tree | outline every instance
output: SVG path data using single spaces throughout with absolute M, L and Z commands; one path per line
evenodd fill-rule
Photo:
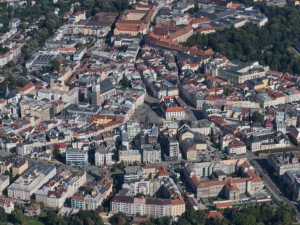
M 127 147 L 124 145 L 120 145 L 119 148 L 119 150 L 127 150 Z
M 257 111 L 255 111 L 252 115 L 253 122 L 257 122 L 261 123 L 264 122 L 264 116 Z
M 118 225 L 127 224 L 125 225 L 129 224 L 130 220 L 130 218 L 125 214 L 121 212 L 119 212 L 116 214 L 111 217 L 110 216 L 109 222 L 113 225 Z
M 144 161 L 142 164 L 142 167 L 146 167 L 146 163 Z
M 48 210 L 47 213 L 47 224 L 50 225 L 56 225 L 58 221 L 58 218 L 56 214 L 53 210 Z
M 6 222 L 7 220 L 7 214 L 5 212 L 4 208 L 0 207 L 0 222 Z
M 45 203 L 44 202 L 40 202 L 41 211 L 42 210 L 46 209 L 45 208 Z
M 120 82 L 122 86 L 123 85 L 125 87 L 129 87 L 129 82 L 126 76 L 124 74 L 123 77 Z
M 142 193 L 137 193 L 135 197 L 143 197 L 146 196 Z
M 117 170 L 115 166 L 113 167 L 112 167 L 111 171 L 114 172 L 118 171 Z
M 61 65 L 61 62 L 59 60 L 55 59 L 54 59 L 50 61 L 50 64 L 53 70 L 59 70 Z
M 14 62 L 13 61 L 9 61 L 7 64 L 9 68 L 11 68 L 15 66 Z
M 176 174 L 173 174 L 172 176 L 172 180 L 173 179 L 176 184 L 179 180 Z
M 25 30 L 26 28 L 26 24 L 24 23 L 22 23 L 20 27 L 21 27 L 22 30 Z
M 22 71 L 23 75 L 27 75 L 28 73 L 28 71 L 26 67 L 23 67 Z
M 119 169 L 123 170 L 126 166 L 123 160 L 119 163 Z
M 180 163 L 182 167 L 185 166 L 185 162 L 184 161 L 180 161 L 182 162 Z
M 224 93 L 226 95 L 228 95 L 230 92 L 231 91 L 227 88 L 225 88 Z
M 13 220 L 15 224 L 22 224 L 25 218 L 23 213 L 21 209 L 16 208 L 15 210 L 14 208 L 13 215 Z
M 60 156 L 61 152 L 60 154 L 60 149 L 57 149 L 57 148 L 53 150 L 53 154 L 55 158 L 56 157 Z

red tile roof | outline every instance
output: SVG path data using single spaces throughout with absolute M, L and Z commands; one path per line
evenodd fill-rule
M 206 212 L 205 219 L 208 219 L 212 217 L 214 218 L 218 217 L 222 219 L 223 217 L 221 213 L 217 211 L 211 211 L 207 213 Z
M 231 208 L 232 206 L 231 202 L 223 202 L 219 203 L 216 203 L 216 208 L 227 208 L 227 207 Z

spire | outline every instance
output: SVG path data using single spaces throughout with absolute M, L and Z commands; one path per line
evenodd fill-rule
M 150 123 L 150 119 L 148 113 L 148 109 L 146 112 L 145 123 L 149 124 Z
M 108 170 L 106 164 L 103 169 L 103 175 L 108 174 Z
M 10 91 L 8 86 L 7 84 L 5 95 L 6 100 L 7 99 L 9 95 Z

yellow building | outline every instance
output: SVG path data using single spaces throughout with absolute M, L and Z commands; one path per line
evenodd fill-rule
M 15 177 L 17 175 L 21 175 L 28 167 L 28 161 L 26 160 L 20 160 L 16 162 L 15 162 L 12 167 L 12 176 Z

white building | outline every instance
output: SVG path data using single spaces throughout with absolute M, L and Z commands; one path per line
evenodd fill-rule
M 13 212 L 14 210 L 14 203 L 10 198 L 3 196 L 1 197 L 0 198 L 0 207 L 2 207 L 4 209 L 5 213 L 9 213 L 8 214 Z
M 8 196 L 14 199 L 18 199 L 30 201 L 32 194 L 36 193 L 37 190 L 51 178 L 56 175 L 56 168 L 54 165 L 40 164 L 36 164 L 27 169 L 17 180 L 8 187 Z
M 65 103 L 72 104 L 76 104 L 78 101 L 78 95 L 79 89 L 80 88 L 76 87 L 69 91 L 64 91 L 57 89 L 60 87 L 53 87 L 49 89 L 43 89 L 37 90 L 37 100 L 41 100 L 41 99 L 45 98 L 51 101 L 56 101 L 61 100 Z
M 16 18 L 14 18 L 10 20 L 9 25 L 10 28 L 17 28 L 21 23 L 20 19 Z
M 111 148 L 100 147 L 99 146 L 97 150 L 96 148 L 95 157 L 95 165 L 98 166 L 112 165 L 112 158 L 114 154 L 113 153 L 110 149 Z
M 227 149 L 228 154 L 233 154 L 237 155 L 246 154 L 246 147 L 245 143 L 242 142 L 236 139 L 232 141 L 231 141 L 228 146 Z
M 83 166 L 87 164 L 88 162 L 88 153 L 89 152 L 74 148 L 70 148 L 66 150 L 66 164 L 69 165 Z

